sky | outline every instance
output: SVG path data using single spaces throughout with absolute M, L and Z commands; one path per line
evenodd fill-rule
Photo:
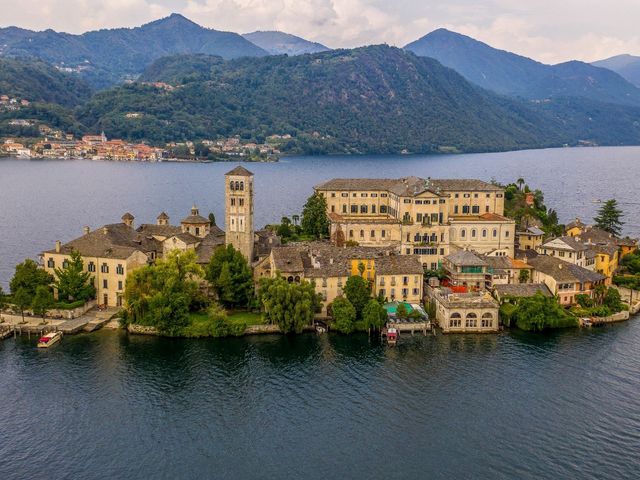
M 573 59 L 592 61 L 623 53 L 640 54 L 640 0 L 288 0 L 19 0 L 0 0 L 0 26 L 17 26 L 34 30 L 52 29 L 72 33 L 80 33 L 101 28 L 134 27 L 177 12 L 206 27 L 243 33 L 259 30 L 280 30 L 322 43 L 332 48 L 357 46 L 379 43 L 402 46 L 440 27 L 466 34 L 496 47 L 524 55 L 546 63 L 556 63 Z

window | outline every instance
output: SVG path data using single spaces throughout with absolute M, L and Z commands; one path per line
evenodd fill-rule
M 481 326 L 485 328 L 492 327 L 493 325 L 493 316 L 491 313 L 487 312 L 482 315 Z
M 108 283 L 107 279 L 103 279 L 103 288 L 106 289 L 108 288 Z
M 240 190 L 243 191 L 244 189 L 244 183 L 242 180 L 240 183 Z
M 368 194 L 366 193 L 361 193 L 361 197 L 368 197 Z
M 365 214 L 369 213 L 368 212 L 368 208 L 367 205 L 361 205 L 360 208 L 360 213 Z
M 469 212 L 469 207 L 468 205 L 464 205 L 462 209 L 462 213 L 464 214 L 468 214 Z
M 487 237 L 487 231 L 488 230 L 484 229 L 482 231 L 482 237 L 485 238 Z
M 371 238 L 375 238 L 375 230 L 371 230 L 370 235 Z
M 386 193 L 382 193 L 381 192 L 380 197 L 387 197 L 388 195 Z
M 200 232 L 200 228 L 199 227 L 195 227 L 195 235 L 198 236 L 199 236 Z
M 378 196 L 378 194 L 376 193 L 371 193 L 370 197 L 371 196 L 373 198 Z
M 465 323 L 465 327 L 469 328 L 473 328 L 477 327 L 477 315 L 474 313 L 470 313 L 466 315 Z
M 239 200 L 239 206 L 244 206 L 244 200 L 245 199 L 241 198 Z
M 451 314 L 449 322 L 449 327 L 452 328 L 457 328 L 461 327 L 461 316 L 459 313 L 455 312 Z
M 460 234 L 461 238 L 465 238 L 466 236 L 466 231 L 465 229 L 461 229 Z
M 386 234 L 386 232 L 387 231 L 383 230 L 381 232 L 381 237 L 384 238 L 385 238 Z
M 478 193 L 475 193 L 474 196 L 474 198 L 478 198 L 479 194 L 478 196 Z
M 124 269 L 122 264 L 118 264 L 116 268 L 116 273 L 119 275 L 123 275 L 124 273 Z
M 67 259 L 64 259 L 62 263 L 62 267 L 63 269 L 67 269 L 69 265 L 69 263 Z
M 479 206 L 475 205 L 473 206 L 472 207 L 472 213 L 475 214 L 479 214 L 480 208 Z
M 412 200 L 410 199 L 404 199 L 404 203 L 407 204 L 413 203 L 412 202 Z
M 345 193 L 341 193 L 341 197 L 348 197 L 348 193 L 344 192 Z
M 344 204 L 342 206 L 342 213 L 346 214 L 347 212 L 347 206 L 348 205 Z
M 87 270 L 90 272 L 94 272 L 96 271 L 96 267 L 94 262 L 90 261 L 87 266 Z
M 355 231 L 351 230 L 349 232 L 349 237 L 352 238 L 353 238 L 354 234 L 354 232 Z
M 55 268 L 55 262 L 53 258 L 49 258 L 47 262 L 48 269 L 49 268 Z
M 472 238 L 476 238 L 477 234 L 477 233 L 476 229 L 472 229 L 471 232 L 471 236 Z
M 336 193 L 335 192 L 331 192 L 331 197 L 334 198 L 336 197 Z
M 387 206 L 385 205 L 380 205 L 380 209 L 379 209 L 381 214 L 386 213 L 387 213 Z
M 507 230 L 506 232 L 505 230 L 505 238 L 509 238 L 510 234 L 511 233 Z
M 231 198 L 230 202 L 231 206 L 235 206 L 236 203 L 235 202 L 236 199 L 235 198 Z
M 351 213 L 356 213 L 357 215 L 358 210 L 358 206 L 356 205 L 351 205 L 351 210 L 350 208 Z
M 454 197 L 457 198 L 459 198 L 459 194 L 457 193 L 455 193 Z
M 118 281 L 118 290 L 122 290 L 123 288 L 123 283 L 120 279 L 120 281 Z
M 457 214 L 459 213 L 459 208 L 456 204 L 456 206 L 454 206 L 454 213 Z
M 494 238 L 497 237 L 497 229 L 493 229 L 492 234 L 492 235 Z
M 376 205 L 371 205 L 371 213 L 374 214 L 376 213 Z
M 109 268 L 107 264 L 105 263 L 103 263 L 101 267 L 101 273 L 109 273 Z
M 364 238 L 364 230 L 360 230 L 360 238 Z
M 471 195 L 468 193 L 466 193 L 462 196 L 464 196 L 464 198 L 470 198 Z
M 335 205 L 331 205 L 331 212 L 334 213 L 335 213 Z
M 235 190 L 234 186 L 234 182 L 232 181 L 230 181 L 230 190 L 233 191 Z
M 438 214 L 436 213 L 432 213 L 431 216 L 431 222 L 434 223 L 438 223 Z
M 418 222 L 422 222 L 423 215 L 421 213 L 417 213 L 416 216 L 416 221 Z

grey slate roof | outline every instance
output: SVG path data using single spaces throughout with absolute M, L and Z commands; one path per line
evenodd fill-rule
M 358 191 L 367 190 L 388 191 L 399 196 L 415 196 L 427 191 L 440 195 L 453 191 L 502 191 L 501 187 L 476 179 L 425 179 L 418 177 L 412 176 L 398 179 L 378 179 L 356 178 L 349 179 L 341 178 L 336 178 L 322 183 L 315 186 L 315 190 L 337 190 Z
M 568 262 L 562 261 L 557 258 L 546 255 L 539 255 L 539 256 L 528 260 L 528 263 L 536 270 L 553 278 L 557 281 L 563 283 L 573 283 L 596 282 L 604 280 L 606 277 L 598 273 Z
M 140 233 L 123 223 L 106 225 L 61 246 L 60 253 L 69 254 L 76 249 L 83 257 L 95 257 L 121 259 L 128 259 L 136 250 L 146 254 L 152 252 L 156 252 L 161 250 L 161 243 L 152 238 Z M 43 253 L 56 253 L 55 249 Z
M 483 258 L 471 251 L 465 250 L 462 250 L 446 256 L 445 259 L 450 262 L 454 265 L 459 266 L 486 266 L 487 264 Z
M 230 171 L 225 174 L 225 176 L 252 176 L 255 175 L 244 167 L 239 165 Z
M 519 297 L 531 297 L 539 293 L 547 297 L 551 297 L 554 295 L 545 284 L 532 284 L 509 284 L 503 285 L 499 284 L 494 286 L 494 291 L 496 291 L 500 297 L 508 296 Z

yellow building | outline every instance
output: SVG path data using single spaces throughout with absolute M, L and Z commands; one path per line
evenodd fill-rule
M 343 289 L 350 276 L 359 275 L 362 269 L 362 276 L 371 282 L 372 295 L 379 295 L 391 301 L 398 300 L 421 304 L 423 295 L 423 268 L 417 255 L 398 255 L 393 248 L 377 247 L 355 247 L 339 248 L 327 242 L 299 242 L 273 248 L 269 257 L 259 264 L 256 270 L 260 271 L 262 276 L 275 276 L 279 274 L 290 282 L 298 282 L 304 279 L 315 283 L 316 291 L 321 295 L 323 302 L 323 315 L 327 313 L 327 306 L 344 293 Z
M 516 248 L 522 250 L 536 250 L 542 245 L 544 238 L 544 231 L 537 227 L 530 227 L 525 230 L 516 232 Z
M 408 177 L 397 179 L 333 179 L 316 186 L 314 190 L 324 196 L 327 202 L 331 239 L 336 245 L 355 244 L 362 246 L 391 246 L 404 255 L 417 255 L 424 266 L 431 269 L 437 269 L 446 255 L 453 251 L 471 248 L 480 253 L 494 253 L 514 257 L 515 222 L 503 216 L 504 212 L 504 191 L 500 187 L 478 180 L 439 180 Z

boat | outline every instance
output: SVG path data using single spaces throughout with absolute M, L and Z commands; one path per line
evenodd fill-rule
M 390 346 L 394 346 L 397 344 L 398 338 L 398 332 L 396 328 L 389 328 L 387 331 L 386 336 L 387 344 Z
M 41 337 L 38 341 L 37 348 L 47 348 L 58 342 L 62 337 L 62 332 L 51 332 Z

